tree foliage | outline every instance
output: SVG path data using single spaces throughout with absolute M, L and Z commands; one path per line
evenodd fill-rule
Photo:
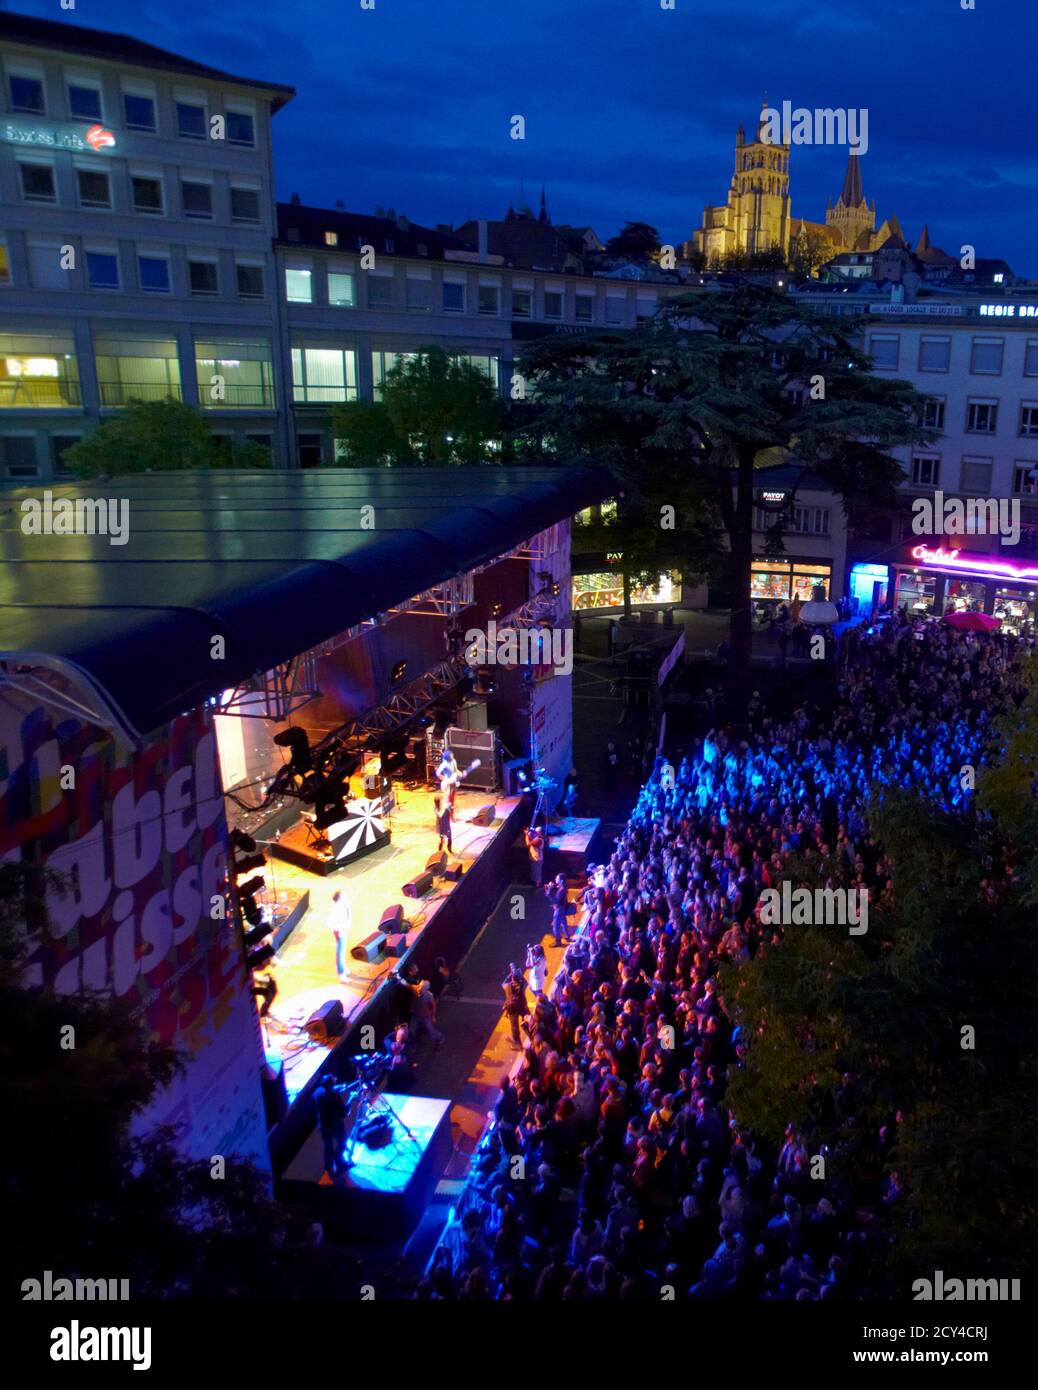
M 742 685 L 748 681 L 752 624 L 749 586 L 753 544 L 754 493 L 757 470 L 784 458 L 820 475 L 848 503 L 893 503 L 901 468 L 889 450 L 934 437 L 918 423 L 922 399 L 909 383 L 873 375 L 862 345 L 861 321 L 817 316 L 767 288 L 744 285 L 727 292 L 698 292 L 666 300 L 651 322 L 630 330 L 611 330 L 539 340 L 524 354 L 523 369 L 531 381 L 532 399 L 516 426 L 523 451 L 567 462 L 595 462 L 611 471 L 625 499 L 617 550 L 657 523 L 660 504 L 675 506 L 693 570 L 702 572 L 710 562 L 710 539 L 722 526 L 728 540 L 732 601 L 732 645 Z
M 270 452 L 256 443 L 232 444 L 215 436 L 201 409 L 172 399 L 160 401 L 135 401 L 117 414 L 101 422 L 97 429 L 68 449 L 64 456 L 65 463 L 81 477 L 115 476 L 172 470 L 219 468 L 263 468 L 271 465 Z
M 610 256 L 642 260 L 654 259 L 658 256 L 661 246 L 661 238 L 656 228 L 641 221 L 627 221 L 619 233 L 607 241 L 605 250 Z
M 438 346 L 429 346 L 409 358 L 400 358 L 386 376 L 380 401 L 347 403 L 333 413 L 333 427 L 340 452 L 340 461 L 348 465 L 436 466 L 487 462 L 499 455 L 505 424 L 505 409 L 490 378 L 477 367 L 456 359 Z

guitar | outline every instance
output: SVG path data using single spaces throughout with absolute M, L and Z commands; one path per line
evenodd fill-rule
M 452 772 L 441 775 L 438 768 L 437 773 L 441 794 L 446 796 L 466 777 L 473 771 L 482 765 L 481 760 L 477 759 L 463 769 L 456 767 Z

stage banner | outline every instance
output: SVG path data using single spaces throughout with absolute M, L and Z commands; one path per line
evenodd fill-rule
M 0 859 L 18 859 L 25 850 L 64 879 L 66 894 L 48 893 L 48 925 L 31 943 L 26 983 L 70 994 L 89 987 L 130 1001 L 154 1040 L 175 1046 L 186 1055 L 186 1072 L 159 1096 L 142 1122 L 178 1124 L 182 1151 L 193 1157 L 237 1154 L 269 1168 L 260 1077 L 262 1057 L 256 1013 L 245 970 L 240 933 L 232 917 L 213 916 L 213 902 L 225 893 L 228 843 L 214 732 L 207 710 L 178 717 L 138 750 L 122 747 L 104 730 L 9 690 L 0 704 Z

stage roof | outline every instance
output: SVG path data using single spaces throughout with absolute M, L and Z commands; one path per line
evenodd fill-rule
M 89 678 L 134 728 L 144 734 L 220 692 L 466 570 L 491 561 L 529 537 L 616 491 L 605 473 L 581 467 L 456 468 L 177 472 L 50 486 L 52 499 L 126 499 L 129 504 L 129 543 L 113 546 L 106 535 L 24 535 L 22 500 L 45 497 L 41 486 L 0 494 L 0 656 L 8 660 L 55 659 Z M 213 661 L 210 640 L 219 635 L 226 640 L 226 660 Z M 361 528 L 363 506 L 374 507 L 371 529 Z

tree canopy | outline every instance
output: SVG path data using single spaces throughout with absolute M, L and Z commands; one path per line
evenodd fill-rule
M 156 401 L 135 401 L 115 415 L 102 421 L 98 428 L 65 451 L 64 462 L 81 477 L 115 476 L 169 470 L 219 468 L 261 468 L 271 466 L 270 451 L 255 443 L 237 444 L 214 435 L 209 421 L 199 408 L 171 399 Z
M 353 402 L 337 407 L 332 416 L 340 463 L 356 465 L 436 466 L 485 462 L 499 458 L 505 423 L 505 410 L 492 381 L 482 370 L 431 345 L 410 356 L 402 356 L 386 375 L 378 402 Z
M 607 241 L 605 250 L 609 255 L 641 260 L 652 259 L 658 255 L 661 245 L 661 238 L 656 228 L 642 221 L 627 221 L 619 233 Z

